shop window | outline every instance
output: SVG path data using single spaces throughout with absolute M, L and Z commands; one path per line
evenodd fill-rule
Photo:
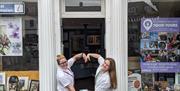
M 0 2 L 0 54 L 0 91 L 39 91 L 39 58 L 38 39 L 38 25 L 37 2 Z M 17 13 L 17 10 L 19 10 L 19 7 L 23 12 L 25 9 L 25 13 Z M 23 3 L 24 6 L 20 5 L 19 4 Z M 18 9 L 14 11 L 14 8 Z M 5 13 L 2 12 L 7 12 Z
M 1 56 L 2 64 L 1 70 L 6 71 L 15 71 L 20 70 L 18 71 L 33 70 L 38 70 L 39 64 L 39 59 L 38 54 L 39 56 L 38 45 L 38 32 L 37 28 L 38 24 L 37 19 L 37 12 L 33 12 L 27 11 L 32 8 L 37 10 L 37 3 L 25 3 L 26 9 L 25 9 L 26 14 L 22 15 L 21 17 L 17 15 L 13 17 L 1 17 L 1 26 L 0 24 L 1 31 L 1 35 L 0 40 L 1 38 L 1 44 L 0 49 L 1 47 L 1 52 L 2 58 Z M 10 42 L 6 41 L 7 47 L 3 43 L 3 34 L 6 34 L 7 36 L 6 40 L 8 40 Z M 36 6 L 36 8 L 35 8 L 31 6 Z
M 162 2 L 161 0 L 156 1 L 154 0 L 141 1 L 131 0 L 128 4 L 128 79 L 128 91 L 132 91 L 136 90 L 143 91 L 155 91 L 168 90 L 173 91 L 178 88 L 179 84 L 175 84 L 179 82 L 178 74 L 176 73 L 180 73 L 180 42 L 179 38 L 180 34 L 180 17 L 179 19 L 180 14 L 178 11 L 180 10 L 180 6 L 179 8 L 180 2 L 178 1 L 172 1 L 166 0 Z M 138 86 L 140 87 L 135 87 L 138 85 L 134 82 L 138 81 L 136 80 L 140 81 L 139 85 Z M 131 78 L 134 77 L 134 79 Z

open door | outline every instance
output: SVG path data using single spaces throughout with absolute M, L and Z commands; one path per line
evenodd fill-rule
M 63 39 L 64 51 L 64 55 L 68 58 L 69 58 L 78 53 L 84 52 L 85 53 L 98 53 L 105 57 L 104 39 L 105 29 L 105 20 L 103 19 L 87 19 L 89 18 L 81 19 L 77 19 L 68 18 L 64 19 L 63 20 Z M 93 61 L 85 64 L 83 60 L 80 60 L 75 62 L 71 69 L 74 73 L 75 77 L 75 86 L 77 91 L 78 91 L 81 89 L 87 89 L 91 91 L 91 90 L 93 91 L 94 89 L 94 76 L 96 72 L 96 70 L 99 65 L 96 60 Z

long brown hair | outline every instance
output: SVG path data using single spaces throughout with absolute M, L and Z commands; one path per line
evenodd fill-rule
M 116 71 L 116 67 L 115 62 L 113 58 L 107 58 L 104 60 L 109 60 L 110 61 L 109 72 L 111 84 L 111 88 L 116 89 L 117 87 L 117 82 Z

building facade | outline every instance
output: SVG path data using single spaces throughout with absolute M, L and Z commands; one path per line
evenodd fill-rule
M 180 77 L 178 65 L 180 60 L 179 57 L 179 46 L 180 46 L 178 37 L 180 33 L 180 28 L 173 28 L 176 34 L 176 47 L 172 50 L 177 50 L 177 52 L 171 51 L 170 52 L 174 52 L 176 62 L 173 67 L 178 67 L 176 72 L 174 68 L 171 71 L 167 70 L 163 71 L 166 67 L 162 70 L 147 72 L 147 70 L 152 70 L 152 68 L 145 68 L 149 66 L 143 66 L 141 62 L 154 61 L 161 62 L 161 59 L 157 59 L 153 56 L 160 55 L 161 50 L 170 51 L 167 49 L 160 49 L 162 40 L 159 40 L 160 34 L 152 32 L 148 33 L 143 31 L 147 30 L 151 30 L 154 25 L 150 26 L 155 21 L 167 25 L 171 23 L 165 24 L 164 18 L 168 18 L 168 22 L 179 22 L 178 18 L 180 15 L 178 12 L 180 10 L 178 6 L 180 2 L 179 0 L 164 0 L 166 1 L 158 0 L 91 0 L 87 1 L 79 0 L 10 0 L 1 0 L 0 4 L 4 6 L 4 2 L 25 2 L 25 14 L 2 14 L 2 10 L 0 18 L 7 19 L 14 17 L 16 18 L 18 17 L 22 19 L 22 35 L 25 40 L 21 40 L 28 46 L 27 48 L 31 49 L 35 46 L 38 47 L 38 54 L 34 54 L 36 51 L 32 51 L 33 57 L 28 55 L 29 50 L 26 52 L 24 52 L 25 48 L 23 48 L 23 52 L 28 54 L 25 57 L 23 53 L 23 58 L 19 58 L 21 61 L 17 64 L 22 64 L 20 68 L 13 67 L 8 66 L 5 68 L 2 67 L 2 71 L 33 71 L 37 71 L 39 76 L 36 80 L 38 79 L 40 84 L 40 91 L 56 91 L 56 68 L 57 70 L 56 55 L 59 54 L 64 54 L 68 58 L 77 53 L 82 52 L 96 52 L 101 54 L 106 57 L 111 57 L 115 59 L 116 63 L 117 80 L 118 84 L 116 91 L 151 91 L 155 88 L 156 83 L 161 81 L 167 83 L 165 86 L 167 87 L 171 85 L 175 86 L 180 84 L 179 77 Z M 148 38 L 151 38 L 150 33 L 155 34 L 155 36 L 153 35 L 157 41 L 151 42 L 158 45 L 157 49 L 155 48 L 144 49 L 147 39 L 144 43 L 143 33 L 145 35 L 149 34 Z M 77 79 L 85 78 L 91 79 L 91 76 L 88 78 L 94 71 L 89 75 L 86 70 L 81 70 L 86 74 L 78 75 L 77 73 L 76 80 L 78 84 L 85 80 L 79 80 Z M 32 37 L 28 37 L 30 42 L 29 44 L 26 39 L 29 34 L 34 34 L 39 36 L 34 40 L 39 41 L 32 46 Z M 153 55 L 152 61 L 144 58 L 149 54 Z M 170 33 L 173 31 L 163 31 L 156 27 L 155 29 L 161 32 L 165 32 Z M 31 26 L 33 21 L 38 21 L 37 26 Z M 7 63 L 3 63 L 6 57 L 2 56 L 1 65 L 5 64 Z M 94 62 L 93 67 L 88 67 L 92 70 L 97 67 Z M 140 84 L 135 84 L 135 80 L 140 81 Z M 23 60 L 26 60 L 27 65 L 23 66 L 24 62 Z M 36 12 L 32 12 L 34 7 L 36 7 Z M 10 55 L 9 59 L 16 59 Z M 150 46 L 150 42 L 147 42 L 147 46 L 151 47 Z M 75 64 L 79 67 L 83 64 Z M 169 60 L 166 64 L 171 64 Z M 160 62 L 160 67 L 164 67 Z M 167 57 L 172 61 L 172 60 L 168 55 Z M 150 65 L 150 64 L 144 63 L 144 65 Z M 28 24 L 28 20 L 33 20 L 31 21 Z M 167 29 L 171 29 L 169 25 Z M 34 64 L 33 60 L 37 60 Z M 171 54 L 168 51 L 167 55 Z M 158 64 L 151 64 L 153 66 Z M 27 68 L 28 69 L 23 69 L 23 67 Z M 180 26 L 177 23 L 176 26 Z M 32 59 L 29 62 L 28 59 Z M 14 73 L 10 74 L 14 76 Z M 147 80 L 150 83 L 146 83 Z M 76 70 L 75 66 L 73 69 Z M 30 24 L 30 27 L 27 25 Z

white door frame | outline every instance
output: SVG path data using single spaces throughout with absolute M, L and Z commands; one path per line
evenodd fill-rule
M 61 12 L 62 18 L 105 18 L 105 0 L 101 0 L 101 12 L 66 12 L 65 9 L 65 0 L 61 0 Z
M 40 38 L 39 39 L 39 49 L 40 47 L 39 54 L 40 57 L 39 60 L 40 83 L 40 91 L 55 91 L 56 87 L 56 74 L 56 67 L 57 65 L 55 61 L 55 56 L 62 51 L 61 36 L 61 31 L 60 33 L 61 27 L 61 18 L 62 18 L 60 9 L 61 5 L 59 0 L 38 0 L 38 6 L 39 24 L 38 22 Z M 127 56 L 127 46 L 128 48 L 127 41 L 127 0 L 106 0 L 105 3 L 106 7 L 105 8 L 105 38 L 105 43 L 106 53 L 107 57 L 111 57 L 115 59 L 116 61 L 117 77 L 118 81 L 118 87 L 115 91 L 128 91 L 128 78 L 127 61 L 128 63 Z M 92 17 L 85 16 L 81 18 L 90 18 Z M 78 18 L 78 16 L 77 16 L 73 18 Z M 48 4 L 48 9 L 47 7 Z M 96 17 L 99 18 L 101 17 Z

